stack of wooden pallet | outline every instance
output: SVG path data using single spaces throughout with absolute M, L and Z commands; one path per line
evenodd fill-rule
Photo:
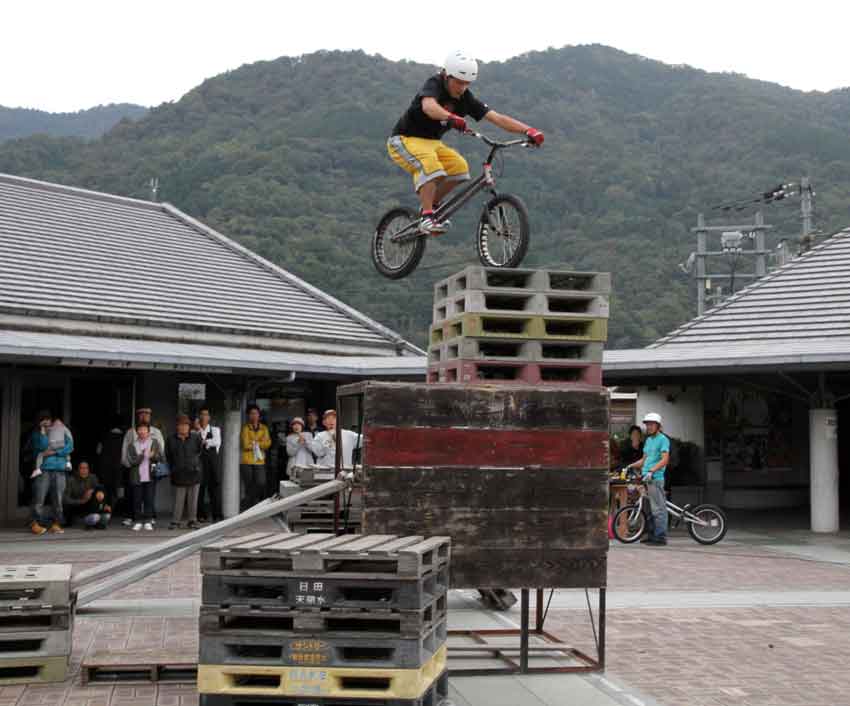
M 339 495 L 337 499 L 324 499 L 311 501 L 286 512 L 286 520 L 292 532 L 331 532 L 343 529 L 351 533 L 358 532 L 361 528 L 363 501 L 362 487 L 356 486 Z M 301 491 L 334 479 L 334 469 L 317 466 L 295 466 L 290 471 L 292 480 Z
M 418 706 L 436 706 L 447 696 L 446 647 L 446 622 L 450 543 L 449 538 L 398 537 L 390 535 L 265 534 L 260 533 L 220 542 L 202 549 L 203 599 L 200 616 L 200 648 L 198 683 L 202 706 L 234 706 L 238 704 L 333 704 L 372 703 Z
M 65 681 L 72 646 L 73 610 L 70 589 L 71 565 L 64 564 L 41 566 L 0 566 L 0 686 L 15 684 Z
M 493 268 L 471 267 L 435 284 L 434 315 L 430 335 L 428 381 L 469 383 L 490 382 L 528 384 L 581 384 L 600 385 L 603 344 L 606 340 L 611 282 L 609 274 L 537 270 L 505 270 Z
M 364 528 L 366 532 L 394 534 L 447 534 L 452 537 L 452 588 L 493 588 L 511 586 L 571 588 L 604 586 L 607 564 L 608 458 L 609 395 L 605 387 L 496 384 L 413 384 L 369 381 L 338 388 L 339 406 L 362 408 L 364 441 L 363 482 L 365 499 Z

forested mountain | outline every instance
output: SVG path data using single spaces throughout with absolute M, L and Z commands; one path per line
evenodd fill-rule
M 826 231 L 850 224 L 850 91 L 805 93 L 731 74 L 712 74 L 686 67 L 672 67 L 599 45 L 530 53 L 503 63 L 483 64 L 474 91 L 497 110 L 516 116 L 547 133 L 542 150 L 506 152 L 500 188 L 520 194 L 531 209 L 532 242 L 526 265 L 613 271 L 615 288 L 612 304 L 611 343 L 617 347 L 643 345 L 694 314 L 694 286 L 676 267 L 693 248 L 696 214 L 716 203 L 753 194 L 808 173 L 817 189 L 817 225 Z M 145 198 L 150 177 L 159 177 L 161 197 L 423 345 L 435 280 L 475 261 L 470 211 L 446 236 L 430 242 L 420 270 L 404 282 L 389 282 L 373 272 L 368 246 L 378 214 L 397 201 L 415 204 L 409 178 L 388 160 L 384 142 L 393 124 L 433 67 L 351 52 L 322 52 L 253 64 L 207 80 L 178 101 L 154 108 L 142 120 L 122 122 L 95 142 L 39 136 L 0 144 L 0 171 Z M 771 206 L 765 218 L 783 223 L 787 234 L 799 232 L 793 204 Z M 480 142 L 454 135 L 449 142 L 459 145 L 476 171 L 485 152 Z M 246 290 L 246 303 L 262 299 L 263 292 Z M 734 216 L 749 221 L 752 210 Z
M 135 119 L 142 117 L 148 109 L 142 106 L 130 104 L 112 104 L 97 106 L 90 109 L 66 113 L 53 113 L 33 109 L 0 107 L 0 142 L 10 139 L 42 134 L 60 137 L 73 137 L 94 138 L 99 137 L 116 125 L 122 118 Z

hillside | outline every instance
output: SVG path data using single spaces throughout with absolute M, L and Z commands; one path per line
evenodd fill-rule
M 739 76 L 672 67 L 598 45 L 530 53 L 503 63 L 483 64 L 476 93 L 494 107 L 546 131 L 546 145 L 538 152 L 519 150 L 506 154 L 500 188 L 521 194 L 532 212 L 532 243 L 527 265 L 611 270 L 615 281 L 611 328 L 611 344 L 620 347 L 645 344 L 694 314 L 693 284 L 677 274 L 677 266 L 693 248 L 696 214 L 707 206 L 809 174 L 818 190 L 817 225 L 828 231 L 850 222 L 850 92 L 808 94 Z M 41 136 L 0 144 L 0 171 L 147 198 L 146 185 L 152 176 L 160 178 L 161 197 L 424 345 L 434 280 L 475 261 L 470 218 L 456 220 L 454 231 L 430 244 L 419 272 L 404 282 L 390 283 L 372 271 L 368 244 L 379 213 L 398 200 L 414 204 L 408 178 L 388 160 L 383 142 L 401 111 L 433 68 L 354 52 L 323 52 L 248 65 L 206 81 L 175 103 L 164 104 L 136 122 L 122 122 L 95 142 Z M 771 207 L 766 219 L 784 223 L 787 233 L 798 232 L 792 204 Z M 484 154 L 483 145 L 452 135 L 474 166 Z M 263 297 L 261 292 L 245 291 L 247 301 Z
M 11 139 L 23 138 L 39 134 L 44 134 L 59 137 L 72 137 L 93 138 L 100 137 L 124 118 L 137 119 L 145 115 L 148 109 L 142 106 L 127 104 L 111 104 L 71 113 L 52 113 L 32 109 L 0 107 L 0 142 Z

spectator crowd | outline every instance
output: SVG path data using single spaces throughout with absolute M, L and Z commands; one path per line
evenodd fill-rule
M 135 423 L 126 430 L 116 417 L 98 443 L 94 459 L 74 459 L 74 436 L 60 417 L 46 410 L 40 413 L 28 444 L 33 467 L 25 469 L 31 483 L 31 507 L 30 530 L 35 534 L 62 534 L 65 528 L 78 523 L 87 530 L 106 530 L 114 517 L 123 515 L 122 524 L 135 532 L 154 531 L 157 523 L 157 484 L 167 481 L 172 485 L 174 501 L 169 529 L 197 529 L 201 523 L 223 520 L 221 491 L 222 432 L 213 422 L 210 408 L 202 406 L 194 420 L 182 413 L 176 417 L 172 433 L 152 424 L 152 408 L 142 407 L 135 411 Z M 298 416 L 269 430 L 258 405 L 250 405 L 240 435 L 240 460 L 241 510 L 250 507 L 277 491 L 278 481 L 287 479 L 293 466 L 313 465 L 334 466 L 336 455 L 336 411 L 327 409 L 320 420 L 317 409 L 309 408 L 305 419 Z M 355 432 L 341 430 L 343 465 L 351 465 L 360 438 Z

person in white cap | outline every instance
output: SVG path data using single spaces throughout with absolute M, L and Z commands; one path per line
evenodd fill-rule
M 645 541 L 652 545 L 667 545 L 668 512 L 666 506 L 666 495 L 664 490 L 665 478 L 665 471 L 669 462 L 670 452 L 670 439 L 661 431 L 662 418 L 658 413 L 650 412 L 645 415 L 643 422 L 646 428 L 646 438 L 644 442 L 642 458 L 629 465 L 627 468 L 640 467 L 647 490 L 652 516 L 650 535 Z
M 335 410 L 331 409 L 324 412 L 323 419 L 325 430 L 315 435 L 311 445 L 312 452 L 316 457 L 316 465 L 334 468 L 336 456 L 336 435 L 337 415 Z M 361 447 L 361 435 L 353 431 L 342 429 L 341 434 L 342 443 L 341 458 L 342 466 L 350 468 L 353 464 L 353 449 Z
M 532 145 L 541 146 L 544 140 L 543 133 L 509 116 L 498 113 L 476 98 L 468 88 L 478 77 L 478 62 L 464 51 L 453 51 L 445 59 L 442 70 L 427 80 L 396 124 L 386 145 L 392 160 L 411 175 L 421 205 L 420 231 L 429 235 L 439 235 L 446 232 L 449 226 L 448 222 L 438 222 L 433 215 L 440 202 L 458 183 L 470 179 L 468 164 L 459 153 L 442 142 L 441 137 L 451 128 L 463 133 L 467 131 L 466 116 L 470 116 L 477 121 L 484 119 L 509 132 L 525 134 Z

